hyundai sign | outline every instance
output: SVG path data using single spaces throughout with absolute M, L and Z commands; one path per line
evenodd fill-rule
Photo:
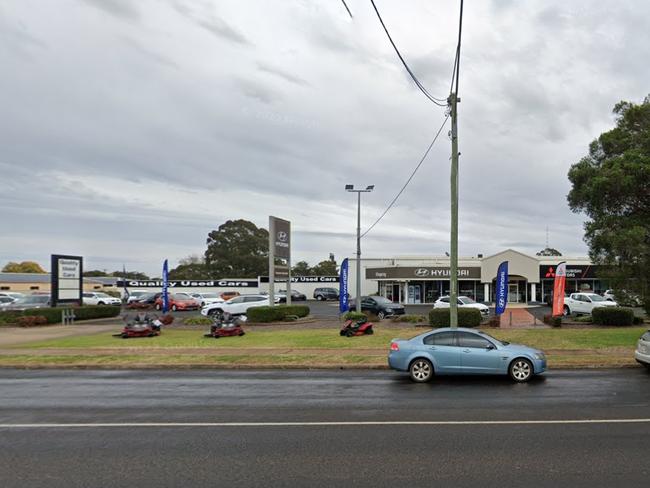
M 504 313 L 508 299 L 508 261 L 503 261 L 500 265 L 497 272 L 496 283 L 496 309 L 495 311 L 496 315 L 500 315 Z

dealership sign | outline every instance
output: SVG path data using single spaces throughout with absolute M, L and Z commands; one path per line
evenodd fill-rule
M 290 222 L 286 220 L 271 216 L 269 218 L 270 241 L 272 242 L 273 257 L 290 260 L 291 239 Z
M 217 288 L 221 287 L 230 288 L 245 288 L 258 286 L 258 280 L 230 280 L 224 279 L 222 280 L 169 280 L 167 284 L 168 288 L 208 288 L 213 287 Z M 160 288 L 164 285 L 162 280 L 117 280 L 116 287 L 147 288 Z
M 366 268 L 366 279 L 411 279 L 415 280 L 422 279 L 447 279 L 451 276 L 450 267 L 385 267 L 381 268 Z M 481 275 L 481 267 L 460 267 L 458 270 L 458 278 L 465 279 L 480 279 Z
M 291 283 L 339 283 L 339 277 L 337 276 L 291 276 Z M 260 283 L 269 283 L 269 276 L 261 276 L 260 279 Z M 280 281 L 285 282 L 287 278 L 283 279 L 279 279 L 276 275 L 276 282 Z
M 51 305 L 55 307 L 60 304 L 82 304 L 83 264 L 83 260 L 82 256 L 51 255 Z
M 566 264 L 565 275 L 565 279 L 592 279 L 597 278 L 596 273 L 598 268 L 596 266 L 588 265 L 576 265 Z M 540 265 L 540 279 L 554 280 L 556 275 L 556 265 Z

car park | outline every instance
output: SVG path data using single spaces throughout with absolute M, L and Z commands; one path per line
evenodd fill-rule
M 245 315 L 251 307 L 268 306 L 270 303 L 269 297 L 261 294 L 257 294 L 255 295 L 241 295 L 230 299 L 223 303 L 215 303 L 207 305 L 201 309 L 201 314 L 205 316 L 219 315 L 224 313 L 228 313 L 231 315 Z
M 306 301 L 306 295 L 303 294 L 295 290 L 291 290 L 291 298 L 292 302 L 295 301 Z M 279 290 L 279 293 L 275 296 L 280 299 L 279 300 L 280 303 L 286 303 L 286 290 Z
M 571 293 L 564 301 L 564 307 L 563 312 L 565 316 L 573 314 L 591 314 L 594 308 L 601 307 L 615 307 L 619 305 L 616 302 L 607 300 L 598 294 L 592 293 Z
M 201 307 L 203 307 L 208 304 L 213 303 L 220 303 L 226 301 L 220 297 L 217 293 L 211 292 L 194 292 L 189 294 L 193 298 L 198 301 Z
M 648 330 L 640 337 L 637 343 L 637 348 L 635 352 L 635 357 L 636 361 L 643 365 L 650 370 L 650 330 Z
M 313 298 L 320 301 L 333 300 L 339 300 L 339 292 L 336 288 L 324 287 L 321 288 L 316 288 L 313 293 Z
M 457 302 L 458 308 L 473 308 L 479 310 L 482 316 L 489 316 L 489 307 L 483 304 L 477 302 L 470 298 L 466 296 L 457 296 Z M 434 303 L 433 308 L 450 308 L 450 296 L 442 296 Z
M 17 299 L 7 296 L 0 296 L 0 309 L 10 304 L 15 302 Z
M 405 315 L 405 310 L 403 305 L 392 301 L 382 296 L 361 296 L 361 311 L 371 313 L 375 315 L 380 319 L 391 316 L 398 315 Z M 356 310 L 356 299 L 349 302 L 349 310 Z
M 29 309 L 33 309 L 50 307 L 51 303 L 49 295 L 43 294 L 34 294 L 25 296 L 8 305 L 3 307 L 3 310 L 10 310 L 23 311 Z
M 186 293 L 178 292 L 180 293 L 171 293 L 168 297 L 168 305 L 170 310 L 175 311 L 199 310 L 200 306 L 199 302 Z M 162 294 L 155 301 L 154 307 L 158 310 L 162 310 L 163 306 L 163 299 Z
M 0 292 L 0 297 L 4 296 L 5 297 L 13 298 L 15 300 L 28 296 L 24 294 L 25 293 L 2 291 L 4 292 Z
M 85 305 L 121 305 L 121 301 L 119 298 L 113 297 L 105 293 L 101 292 L 82 292 L 82 303 Z
M 441 328 L 421 334 L 411 339 L 395 339 L 391 342 L 388 363 L 391 369 L 408 372 L 414 382 L 428 382 L 435 375 L 473 374 L 486 375 L 509 375 L 514 382 L 527 382 L 534 376 L 546 370 L 546 356 L 542 351 L 526 346 L 502 342 L 481 331 L 465 328 Z
M 130 290 L 128 293 L 128 297 L 126 300 L 126 304 L 131 303 L 140 300 L 143 296 L 152 293 L 146 290 Z

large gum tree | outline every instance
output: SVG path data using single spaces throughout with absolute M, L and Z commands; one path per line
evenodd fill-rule
M 644 297 L 646 312 L 650 313 L 650 95 L 640 104 L 622 101 L 616 104 L 613 111 L 616 117 L 616 127 L 602 134 L 589 145 L 589 154 L 571 167 L 568 176 L 573 188 L 568 195 L 568 202 L 572 211 L 585 213 L 588 219 L 585 223 L 585 240 L 589 246 L 591 259 L 597 264 L 604 265 L 606 275 L 616 289 Z

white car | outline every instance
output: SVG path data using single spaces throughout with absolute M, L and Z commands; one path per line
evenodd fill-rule
M 145 295 L 149 293 L 150 293 L 150 291 L 144 290 L 129 290 L 128 295 L 127 304 L 129 304 L 137 301 Z
M 18 292 L 0 292 L 0 297 L 8 297 L 17 300 L 26 296 L 25 294 Z
M 201 307 L 203 307 L 209 304 L 216 303 L 224 303 L 224 301 L 217 293 L 211 292 L 194 292 L 189 294 L 192 298 L 199 302 Z
M 82 295 L 82 301 L 84 305 L 121 305 L 121 299 L 114 297 L 102 292 L 84 292 Z
M 564 315 L 567 316 L 571 314 L 591 314 L 594 308 L 599 307 L 615 307 L 619 305 L 616 302 L 608 300 L 597 294 L 593 293 L 573 293 L 564 299 Z
M 624 290 L 620 290 L 622 295 L 624 299 L 621 300 L 624 304 L 632 306 L 642 306 L 642 301 L 639 296 L 630 293 Z M 608 301 L 616 301 L 614 294 L 614 290 L 608 288 L 603 294 L 603 298 Z
M 205 316 L 209 316 L 226 312 L 232 315 L 239 315 L 246 314 L 249 308 L 262 306 L 266 306 L 270 305 L 269 296 L 261 295 L 243 295 L 232 298 L 226 302 L 209 304 L 201 309 L 201 314 Z
M 2 307 L 7 306 L 12 303 L 13 303 L 18 300 L 14 298 L 8 296 L 0 295 L 0 309 L 2 309 Z
M 636 361 L 643 365 L 650 370 L 650 330 L 647 330 L 641 337 L 638 341 L 637 346 L 635 353 L 635 357 Z
M 479 303 L 468 297 L 464 296 L 457 296 L 457 304 L 459 308 L 471 308 L 478 309 L 483 316 L 489 316 L 489 307 L 483 304 Z M 442 296 L 434 303 L 433 308 L 450 308 L 450 296 Z

